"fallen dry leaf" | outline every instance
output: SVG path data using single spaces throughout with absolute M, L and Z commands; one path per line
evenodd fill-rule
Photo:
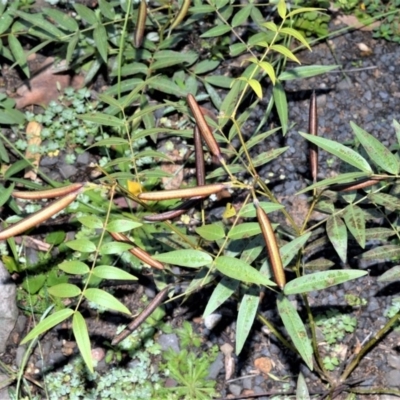
M 48 105 L 50 101 L 57 100 L 63 90 L 68 87 L 72 87 L 76 90 L 84 86 L 84 77 L 80 75 L 74 75 L 68 71 L 58 72 L 54 66 L 54 58 L 48 57 L 41 65 L 37 73 L 16 90 L 19 97 L 15 98 L 16 104 L 16 108 L 21 109 L 29 105 Z
M 28 123 L 26 130 L 26 134 L 28 145 L 25 155 L 26 159 L 30 160 L 32 164 L 32 167 L 26 168 L 24 178 L 34 180 L 37 178 L 37 170 L 39 166 L 41 156 L 39 152 L 33 152 L 29 149 L 36 148 L 38 149 L 41 143 L 41 132 L 42 128 L 40 124 L 36 121 L 32 121 Z
M 260 357 L 262 358 L 257 358 L 254 362 L 254 364 L 255 368 L 261 372 L 266 375 L 269 374 L 273 366 L 273 364 L 270 358 L 266 357 Z

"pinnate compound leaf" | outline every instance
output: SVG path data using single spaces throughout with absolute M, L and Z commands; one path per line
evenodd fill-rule
M 396 155 L 392 154 L 390 150 L 383 145 L 380 141 L 364 130 L 351 121 L 350 124 L 353 131 L 368 155 L 374 163 L 386 172 L 393 174 L 398 174 L 400 170 L 400 163 L 398 158 Z
M 224 303 L 237 289 L 240 283 L 238 280 L 227 277 L 223 277 L 214 290 L 207 304 L 206 308 L 204 312 L 203 317 L 204 318 L 210 315 Z
M 283 86 L 280 82 L 277 82 L 273 88 L 273 97 L 275 105 L 279 118 L 283 135 L 286 135 L 288 128 L 288 108 L 286 95 Z
M 63 261 L 62 263 L 58 265 L 58 269 L 59 268 L 65 272 L 70 274 L 79 275 L 83 275 L 90 272 L 90 270 L 89 266 L 84 263 L 80 261 Z
M 276 286 L 276 284 L 264 276 L 257 270 L 250 265 L 243 261 L 232 257 L 226 256 L 219 256 L 215 261 L 215 265 L 217 270 L 228 277 L 239 280 L 243 282 L 249 283 L 253 283 L 258 285 L 271 286 Z
M 365 217 L 363 212 L 360 207 L 351 204 L 346 207 L 342 214 L 344 220 L 348 229 L 357 241 L 359 245 L 363 248 L 365 248 L 366 239 L 365 230 Z
M 225 237 L 225 233 L 223 227 L 219 224 L 210 224 L 208 225 L 204 225 L 195 229 L 197 234 L 198 234 L 204 239 L 210 241 L 215 241 L 221 239 Z
M 253 288 L 249 288 L 248 292 L 243 297 L 240 303 L 238 314 L 237 322 L 236 337 L 236 347 L 235 352 L 238 356 L 242 350 L 246 340 L 250 332 L 252 326 L 254 322 L 256 316 L 259 303 L 259 292 Z
M 70 298 L 75 297 L 81 294 L 81 289 L 77 286 L 73 284 L 65 283 L 60 283 L 62 284 L 55 285 L 47 289 L 50 295 L 57 297 L 64 298 Z
M 379 282 L 388 282 L 399 281 L 400 279 L 400 266 L 394 266 L 387 271 L 382 274 L 378 279 Z
M 96 304 L 111 310 L 118 311 L 130 315 L 131 313 L 128 308 L 124 305 L 112 295 L 105 291 L 101 289 L 93 288 L 88 288 L 82 293 L 86 298 Z
M 100 265 L 100 266 L 95 267 L 93 270 L 93 275 L 103 279 L 125 280 L 137 280 L 138 278 L 125 271 L 113 266 Z
M 177 250 L 166 253 L 154 255 L 153 258 L 161 262 L 184 267 L 195 268 L 205 266 L 211 264 L 213 259 L 210 255 L 204 252 L 198 250 L 186 249 Z
M 277 306 L 278 312 L 287 331 L 287 332 L 293 343 L 303 360 L 311 371 L 313 370 L 313 348 L 305 327 L 297 311 L 291 302 L 285 297 L 279 294 L 277 301 Z
M 128 243 L 118 242 L 109 242 L 102 244 L 102 245 L 100 249 L 100 254 L 103 255 L 120 254 L 131 249 L 133 247 L 132 245 Z
M 281 81 L 298 79 L 302 79 L 319 75 L 323 74 L 338 68 L 338 65 L 313 65 L 309 66 L 302 66 L 294 68 L 290 70 L 286 70 L 281 73 L 278 78 Z
M 75 339 L 81 355 L 86 365 L 91 373 L 95 372 L 94 371 L 93 364 L 91 352 L 91 347 L 88 330 L 86 324 L 85 319 L 79 311 L 75 311 L 72 322 L 72 328 Z
M 259 234 L 261 231 L 260 225 L 256 222 L 251 222 L 247 223 L 243 223 L 239 225 L 234 226 L 228 233 L 227 237 L 233 240 L 234 240 L 246 238 Z
M 376 247 L 368 251 L 357 257 L 357 258 L 365 260 L 379 260 L 386 259 L 395 261 L 400 259 L 400 246 L 398 245 L 385 245 L 377 247 Z
M 96 251 L 96 246 L 94 243 L 87 239 L 82 238 L 80 239 L 74 240 L 66 243 L 66 247 L 67 246 L 73 250 L 76 251 L 84 253 L 91 253 Z
M 20 344 L 24 344 L 33 339 L 37 337 L 41 334 L 47 331 L 68 318 L 75 312 L 71 309 L 62 309 L 64 310 L 57 311 L 37 324 L 33 330 L 22 340 Z
M 346 282 L 363 276 L 367 274 L 367 271 L 353 270 L 331 270 L 327 271 L 322 271 L 307 275 L 305 275 L 288 282 L 284 288 L 285 295 L 297 294 L 310 292 L 316 290 L 320 290 Z
M 280 253 L 283 266 L 283 267 L 287 267 L 291 261 L 297 254 L 300 249 L 303 248 L 306 243 L 311 235 L 311 232 L 308 233 L 300 236 L 291 241 L 280 248 Z
M 347 245 L 348 241 L 347 232 L 346 226 L 343 221 L 339 216 L 331 216 L 327 221 L 326 230 L 327 228 L 327 234 L 329 239 L 336 251 L 343 263 L 346 263 L 347 257 Z
M 107 231 L 112 232 L 116 232 L 116 233 L 129 231 L 138 227 L 142 226 L 142 224 L 138 222 L 132 220 L 126 219 L 117 219 L 119 220 L 114 220 L 108 223 L 106 229 Z
M 353 150 L 335 141 L 305 133 L 303 132 L 299 132 L 301 136 L 302 136 L 319 147 L 332 154 L 349 164 L 364 172 L 373 173 L 372 169 L 367 161 L 360 154 Z

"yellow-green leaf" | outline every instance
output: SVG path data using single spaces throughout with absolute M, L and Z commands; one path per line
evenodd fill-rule
M 108 309 L 118 311 L 130 315 L 131 313 L 128 308 L 124 305 L 112 295 L 105 291 L 100 289 L 94 288 L 87 288 L 82 294 L 90 301 Z
M 270 46 L 270 49 L 275 51 L 283 55 L 289 59 L 300 64 L 301 64 L 297 57 L 286 47 L 282 45 L 277 44 L 273 44 L 275 45 Z
M 90 341 L 88 331 L 85 320 L 80 312 L 76 311 L 74 314 L 72 324 L 73 333 L 79 349 L 82 357 L 91 373 L 94 373 Z

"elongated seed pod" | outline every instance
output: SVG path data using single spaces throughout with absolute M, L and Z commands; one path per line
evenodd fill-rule
M 254 200 L 254 204 L 256 208 L 256 213 L 268 251 L 275 280 L 278 286 L 283 289 L 286 283 L 286 279 L 278 245 L 276 239 L 272 226 L 266 213 L 260 206 L 257 200 Z
M 162 270 L 163 268 L 164 270 L 164 265 L 160 262 L 156 260 L 155 260 L 145 251 L 137 247 L 132 247 L 134 248 L 129 249 L 129 252 L 138 258 L 145 263 L 149 265 L 154 268 Z M 118 233 L 110 232 L 110 234 L 115 240 L 127 243 L 133 245 L 132 241 L 130 241 L 128 237 L 120 233 Z
M 199 129 L 196 124 L 193 131 L 194 139 L 195 158 L 196 168 L 196 172 L 197 186 L 201 186 L 205 185 L 205 168 L 204 155 L 202 143 L 202 140 Z
M 145 29 L 145 24 L 147 16 L 147 9 L 146 0 L 141 0 L 138 13 L 137 20 L 134 37 L 134 47 L 136 48 L 140 48 L 143 42 Z
M 81 188 L 57 200 L 41 210 L 18 222 L 12 225 L 0 232 L 0 240 L 4 240 L 14 236 L 16 236 L 37 225 L 43 222 L 52 216 L 64 209 L 75 200 L 78 195 L 81 191 Z
M 187 101 L 190 108 L 195 119 L 197 125 L 203 138 L 207 144 L 211 153 L 219 159 L 221 159 L 222 155 L 218 144 L 214 137 L 210 128 L 207 123 L 203 114 L 193 95 L 189 94 L 187 97 Z
M 309 132 L 311 135 L 318 136 L 318 126 L 317 107 L 316 96 L 315 91 L 313 91 L 310 99 L 309 112 Z M 318 168 L 318 148 L 314 143 L 309 143 L 309 154 L 311 174 L 314 184 L 317 180 Z
M 21 199 L 27 199 L 31 200 L 46 199 L 60 197 L 66 195 L 75 191 L 83 187 L 84 183 L 75 183 L 70 185 L 51 189 L 36 191 L 14 191 L 12 194 L 13 197 Z
M 139 315 L 136 319 L 131 322 L 124 330 L 113 339 L 111 344 L 114 346 L 121 342 L 123 340 L 139 327 L 153 312 L 163 301 L 167 295 L 170 288 L 169 284 L 161 291 L 157 295 Z
M 175 209 L 171 210 L 161 213 L 153 215 L 143 216 L 144 220 L 151 222 L 160 222 L 168 220 L 171 220 L 185 213 L 189 209 L 193 207 L 193 206 L 203 197 L 195 199 L 191 199 L 181 204 L 177 207 Z
M 158 201 L 172 199 L 200 197 L 205 197 L 219 192 L 225 189 L 230 187 L 230 183 L 219 183 L 217 184 L 213 184 L 190 188 L 179 189 L 173 190 L 167 190 L 155 192 L 145 192 L 138 195 L 139 200 Z
M 187 14 L 189 8 L 191 3 L 191 0 L 183 0 L 183 1 L 182 5 L 175 18 L 172 22 L 170 27 L 170 31 L 171 31 L 177 27 L 183 20 Z
M 346 192 L 360 189 L 368 187 L 376 184 L 379 183 L 380 179 L 369 179 L 365 180 L 364 178 L 364 180 L 353 182 L 342 184 L 333 185 L 327 188 L 328 190 Z

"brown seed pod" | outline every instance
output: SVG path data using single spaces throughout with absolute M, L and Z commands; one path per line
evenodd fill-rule
M 170 27 L 170 31 L 171 31 L 177 27 L 183 20 L 187 14 L 189 8 L 191 3 L 191 0 L 183 0 L 183 1 L 182 5 L 175 18 L 172 22 Z
M 201 197 L 205 197 L 219 192 L 230 187 L 230 183 L 219 183 L 189 188 L 179 189 L 173 190 L 169 190 L 154 192 L 145 192 L 138 195 L 139 200 L 158 201 L 172 199 L 188 198 Z
M 211 130 L 207 123 L 203 114 L 200 108 L 193 95 L 189 94 L 187 97 L 187 101 L 202 136 L 206 143 L 209 148 L 210 152 L 220 160 L 222 156 L 219 146 L 213 135 Z
M 164 265 L 160 262 L 156 260 L 155 260 L 145 251 L 137 247 L 132 247 L 134 248 L 129 249 L 129 252 L 138 258 L 145 263 L 149 265 L 154 268 L 162 270 L 163 268 L 164 270 Z M 128 243 L 132 245 L 133 245 L 132 241 L 130 241 L 128 237 L 120 233 L 110 232 L 109 232 L 112 237 L 116 240 L 122 242 Z
M 169 284 L 161 291 L 157 295 L 139 315 L 136 319 L 131 322 L 124 330 L 113 339 L 111 344 L 114 346 L 121 342 L 123 340 L 139 327 L 153 312 L 156 308 L 160 305 L 167 295 L 170 288 Z
M 316 96 L 315 91 L 313 91 L 310 99 L 309 114 L 309 132 L 311 135 L 318 136 L 318 126 L 317 107 Z M 309 155 L 311 174 L 314 184 L 317 180 L 318 168 L 318 146 L 312 143 L 309 143 Z
M 67 207 L 67 206 L 73 202 L 81 191 L 81 188 L 57 200 L 41 210 L 18 222 L 12 225 L 0 232 L 0 240 L 4 240 L 14 236 L 16 236 L 26 231 L 31 228 L 36 226 Z
M 141 0 L 138 13 L 136 26 L 135 30 L 134 41 L 134 47 L 136 48 L 140 48 L 143 42 L 145 29 L 145 24 L 147 16 L 147 9 L 146 0 Z
M 205 169 L 204 154 L 202 144 L 202 140 L 200 132 L 198 127 L 197 124 L 194 128 L 193 132 L 194 138 L 195 159 L 196 167 L 196 172 L 197 186 L 201 186 L 205 185 Z
M 44 199 L 54 198 L 63 196 L 73 192 L 83 187 L 84 183 L 75 183 L 70 185 L 51 189 L 36 191 L 14 191 L 12 194 L 13 197 L 21 199 L 27 199 L 31 200 Z
M 253 203 L 256 208 L 256 213 L 268 251 L 273 272 L 275 280 L 278 286 L 282 291 L 286 283 L 286 279 L 284 270 L 280 254 L 279 249 L 273 229 L 268 217 L 264 210 L 260 206 L 258 201 L 254 199 Z
M 181 204 L 177 207 L 175 209 L 171 210 L 161 213 L 153 215 L 143 216 L 144 220 L 151 222 L 160 222 L 168 220 L 171 220 L 180 216 L 185 213 L 188 209 L 192 208 L 192 207 L 203 197 L 195 199 L 191 199 Z
M 379 183 L 381 179 L 363 179 L 363 180 L 352 182 L 347 183 L 343 184 L 339 184 L 333 185 L 327 188 L 327 190 L 346 192 L 360 189 L 375 185 L 375 184 Z

